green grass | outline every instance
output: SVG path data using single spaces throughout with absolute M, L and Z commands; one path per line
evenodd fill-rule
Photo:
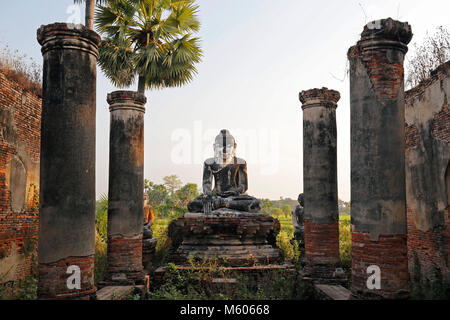
M 339 223 L 340 253 L 341 263 L 344 268 L 348 270 L 351 268 L 351 230 L 350 215 L 340 215 L 339 219 Z
M 293 237 L 294 233 L 294 229 L 291 216 L 285 216 L 284 214 L 283 214 L 273 216 L 280 221 L 281 228 L 280 232 L 277 237 L 277 245 L 281 248 L 286 259 L 291 261 L 292 260 L 297 261 L 298 250 L 289 242 Z M 351 238 L 350 219 L 350 215 L 339 215 L 339 224 L 340 252 L 342 268 L 343 267 L 347 269 L 351 268 Z
M 104 279 L 106 274 L 107 264 L 107 243 L 103 237 L 101 237 L 96 231 L 95 250 L 95 256 L 94 277 L 94 281 L 95 285 L 97 285 L 99 281 L 105 280 Z

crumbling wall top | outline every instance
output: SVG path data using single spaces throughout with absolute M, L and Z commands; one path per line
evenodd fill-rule
M 450 76 L 450 60 L 440 65 L 430 73 L 430 77 L 422 81 L 415 87 L 405 92 L 405 100 L 407 105 L 410 105 L 412 100 L 417 97 L 419 97 L 423 95 L 427 87 L 436 81 L 439 81 L 446 77 Z

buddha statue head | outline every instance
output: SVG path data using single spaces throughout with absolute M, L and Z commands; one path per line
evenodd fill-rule
M 302 192 L 301 194 L 299 194 L 298 198 L 298 202 L 303 208 L 304 206 L 304 195 Z
M 225 165 L 230 164 L 233 160 L 235 156 L 236 147 L 237 145 L 234 138 L 227 129 L 223 129 L 215 139 L 214 146 L 213 144 L 214 150 L 214 154 L 215 162 L 219 164 Z

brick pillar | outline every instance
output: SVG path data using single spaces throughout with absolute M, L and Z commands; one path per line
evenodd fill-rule
M 303 164 L 305 213 L 304 217 L 305 239 L 306 273 L 315 278 L 322 279 L 331 278 L 336 265 L 340 262 L 339 249 L 339 221 L 337 188 L 336 109 L 340 96 L 339 92 L 322 88 L 300 92 L 303 112 Z
M 143 174 L 144 150 L 144 117 L 146 97 L 142 94 L 132 91 L 116 91 L 108 94 L 107 100 L 110 106 L 110 145 L 109 180 L 108 236 L 107 281 L 127 283 L 142 283 L 144 279 L 142 260 L 143 208 L 144 179 Z
M 359 42 L 349 50 L 348 57 L 350 61 L 351 155 L 351 209 L 352 231 L 352 292 L 355 297 L 399 298 L 407 294 L 408 284 L 405 194 L 405 158 L 404 75 L 403 63 L 408 44 L 413 36 L 409 24 L 396 21 L 389 18 L 372 22 L 365 26 Z M 369 274 L 367 268 L 372 265 L 380 267 L 381 289 L 376 288 L 372 271 Z M 368 289 L 368 282 L 373 285 Z
M 96 290 L 94 282 L 95 224 L 95 156 L 96 112 L 96 74 L 97 50 L 100 38 L 96 33 L 80 25 L 74 26 L 62 22 L 39 27 L 37 34 L 37 38 L 42 47 L 43 61 L 43 93 L 40 176 L 40 211 L 38 252 L 39 268 L 38 297 L 42 299 L 77 298 L 86 298 Z M 74 283 L 75 289 L 68 289 L 67 279 L 78 272 L 67 274 L 68 266 L 79 268 L 81 284 L 80 289 L 76 289 L 76 279 Z

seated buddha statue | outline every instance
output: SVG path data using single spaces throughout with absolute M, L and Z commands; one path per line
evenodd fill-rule
M 247 167 L 245 160 L 236 157 L 235 154 L 237 145 L 234 138 L 228 130 L 221 130 L 214 143 L 214 158 L 209 158 L 204 162 L 203 173 L 203 194 L 188 203 L 188 208 L 190 212 L 202 212 L 208 214 L 215 210 L 222 208 L 226 208 L 238 211 L 249 212 L 259 212 L 261 209 L 261 201 L 244 193 L 248 190 Z

